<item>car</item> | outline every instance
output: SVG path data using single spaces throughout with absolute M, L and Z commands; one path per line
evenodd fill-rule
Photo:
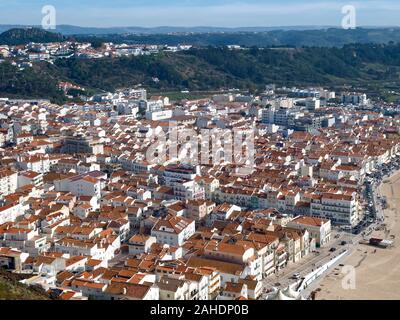
M 331 247 L 329 251 L 331 252 L 335 252 L 336 250 L 335 246 L 334 248 L 333 246 L 332 249 Z
M 292 275 L 292 278 L 295 279 L 300 279 L 301 277 L 300 273 L 296 273 Z

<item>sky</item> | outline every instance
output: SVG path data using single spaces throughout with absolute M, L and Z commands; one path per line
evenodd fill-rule
M 0 24 L 19 24 L 40 25 L 43 17 L 42 8 L 46 5 L 53 5 L 56 10 L 56 24 L 68 24 L 80 26 L 102 27 L 121 26 L 140 26 L 144 27 L 165 26 L 214 26 L 223 27 L 282 26 L 319 25 L 340 26 L 343 17 L 342 10 L 343 5 L 353 5 L 356 9 L 357 26 L 400 26 L 400 0 L 360 0 L 354 1 L 336 0 L 213 0 L 71 0 L 0 0 Z

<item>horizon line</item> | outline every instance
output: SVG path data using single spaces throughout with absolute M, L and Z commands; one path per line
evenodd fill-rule
M 212 28 L 229 29 L 252 28 L 297 28 L 301 27 L 314 28 L 343 28 L 339 25 L 321 25 L 317 24 L 313 25 L 308 24 L 286 25 L 278 25 L 264 26 L 260 25 L 256 26 L 227 26 L 205 25 L 184 26 L 176 25 L 168 25 L 146 26 L 134 25 L 96 26 L 75 25 L 74 24 L 63 23 L 56 25 L 56 29 L 58 27 L 65 26 L 82 28 L 103 29 L 126 28 L 139 28 L 146 29 L 169 28 Z M 400 24 L 398 25 L 362 25 L 355 27 L 358 28 L 400 28 Z M 13 24 L 0 24 L 0 26 L 10 26 L 33 27 L 41 27 L 41 24 L 26 24 L 17 23 Z

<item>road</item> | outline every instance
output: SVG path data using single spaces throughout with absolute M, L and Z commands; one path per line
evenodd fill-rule
M 299 262 L 290 264 L 278 273 L 271 276 L 263 280 L 264 288 L 268 290 L 274 287 L 282 290 L 297 282 L 299 280 L 292 279 L 293 274 L 298 273 L 303 277 L 319 267 L 327 263 L 334 258 L 338 256 L 346 250 L 348 251 L 343 257 L 332 266 L 322 275 L 306 288 L 302 293 L 303 297 L 308 297 L 311 293 L 331 270 L 332 270 L 338 266 L 344 258 L 350 255 L 359 248 L 359 242 L 362 240 L 376 228 L 381 224 L 378 222 L 373 224 L 372 224 L 363 232 L 357 235 L 348 232 L 340 231 L 333 229 L 333 238 L 328 246 L 318 249 L 318 253 L 311 253 Z M 329 252 L 332 247 L 336 248 L 335 252 Z M 346 245 L 341 245 L 341 241 L 346 241 Z M 262 299 L 266 299 L 267 295 L 265 292 Z
M 336 269 L 325 276 L 316 289 L 318 290 L 317 297 L 318 300 L 331 300 L 335 299 L 354 300 L 362 299 L 369 300 L 393 300 L 400 299 L 400 246 L 396 245 L 396 239 L 400 233 L 400 225 L 398 222 L 400 219 L 400 199 L 399 195 L 400 185 L 400 171 L 393 175 L 388 180 L 384 179 L 384 184 L 380 187 L 380 192 L 387 200 L 387 207 L 384 211 L 385 220 L 383 225 L 379 228 L 375 228 L 374 232 L 370 236 L 372 237 L 386 239 L 395 241 L 394 246 L 386 249 L 382 248 L 376 248 L 365 245 L 360 245 L 357 250 L 343 260 L 343 264 L 353 266 L 356 272 L 355 285 L 351 290 L 347 289 L 342 286 L 342 282 L 345 278 L 345 274 L 340 273 L 340 269 Z
M 334 269 L 348 256 L 352 255 L 359 247 L 360 240 L 367 240 L 366 237 L 372 233 L 374 229 L 378 228 L 383 224 L 385 219 L 384 210 L 381 205 L 379 188 L 383 181 L 393 175 L 398 168 L 392 168 L 387 174 L 379 176 L 379 178 L 372 183 L 372 187 L 373 195 L 372 199 L 374 207 L 375 217 L 375 221 L 364 229 L 363 232 L 356 235 L 349 232 L 339 231 L 333 227 L 333 239 L 329 246 L 319 249 L 319 254 L 311 253 L 299 262 L 290 264 L 286 268 L 271 276 L 263 280 L 264 288 L 268 290 L 272 287 L 280 289 L 285 289 L 290 285 L 295 283 L 299 280 L 292 279 L 293 274 L 298 273 L 302 277 L 328 262 L 331 259 L 338 256 L 345 248 L 348 252 L 343 257 L 328 270 L 305 289 L 302 293 L 303 297 L 308 297 L 311 293 L 326 276 Z M 337 248 L 335 252 L 328 251 L 333 247 Z M 343 240 L 348 243 L 344 246 L 340 245 Z M 266 299 L 266 293 L 262 297 Z
M 269 289 L 273 287 L 284 289 L 298 280 L 292 279 L 293 274 L 298 273 L 303 277 L 317 268 L 323 265 L 333 258 L 338 256 L 345 249 L 349 250 L 353 243 L 357 243 L 362 237 L 362 235 L 354 235 L 346 232 L 333 230 L 333 238 L 328 246 L 318 249 L 316 253 L 312 252 L 300 261 L 296 263 L 292 263 L 277 273 L 263 280 L 264 288 Z M 332 247 L 336 248 L 335 252 L 329 252 Z M 341 241 L 347 241 L 346 245 L 341 245 Z

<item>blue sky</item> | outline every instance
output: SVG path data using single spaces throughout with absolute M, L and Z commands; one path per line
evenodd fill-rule
M 343 16 L 341 12 L 342 6 L 352 4 L 357 8 L 357 25 L 364 26 L 400 25 L 400 0 L 359 0 L 355 1 L 337 0 L 325 0 L 321 1 L 311 0 L 207 0 L 66 0 L 0 0 L 0 24 L 40 24 L 42 19 L 41 9 L 45 5 L 53 5 L 57 11 L 57 23 L 99 27 L 120 26 L 142 26 L 146 27 L 161 26 L 215 26 L 230 27 L 253 26 L 281 26 L 304 25 L 328 25 L 339 26 Z

